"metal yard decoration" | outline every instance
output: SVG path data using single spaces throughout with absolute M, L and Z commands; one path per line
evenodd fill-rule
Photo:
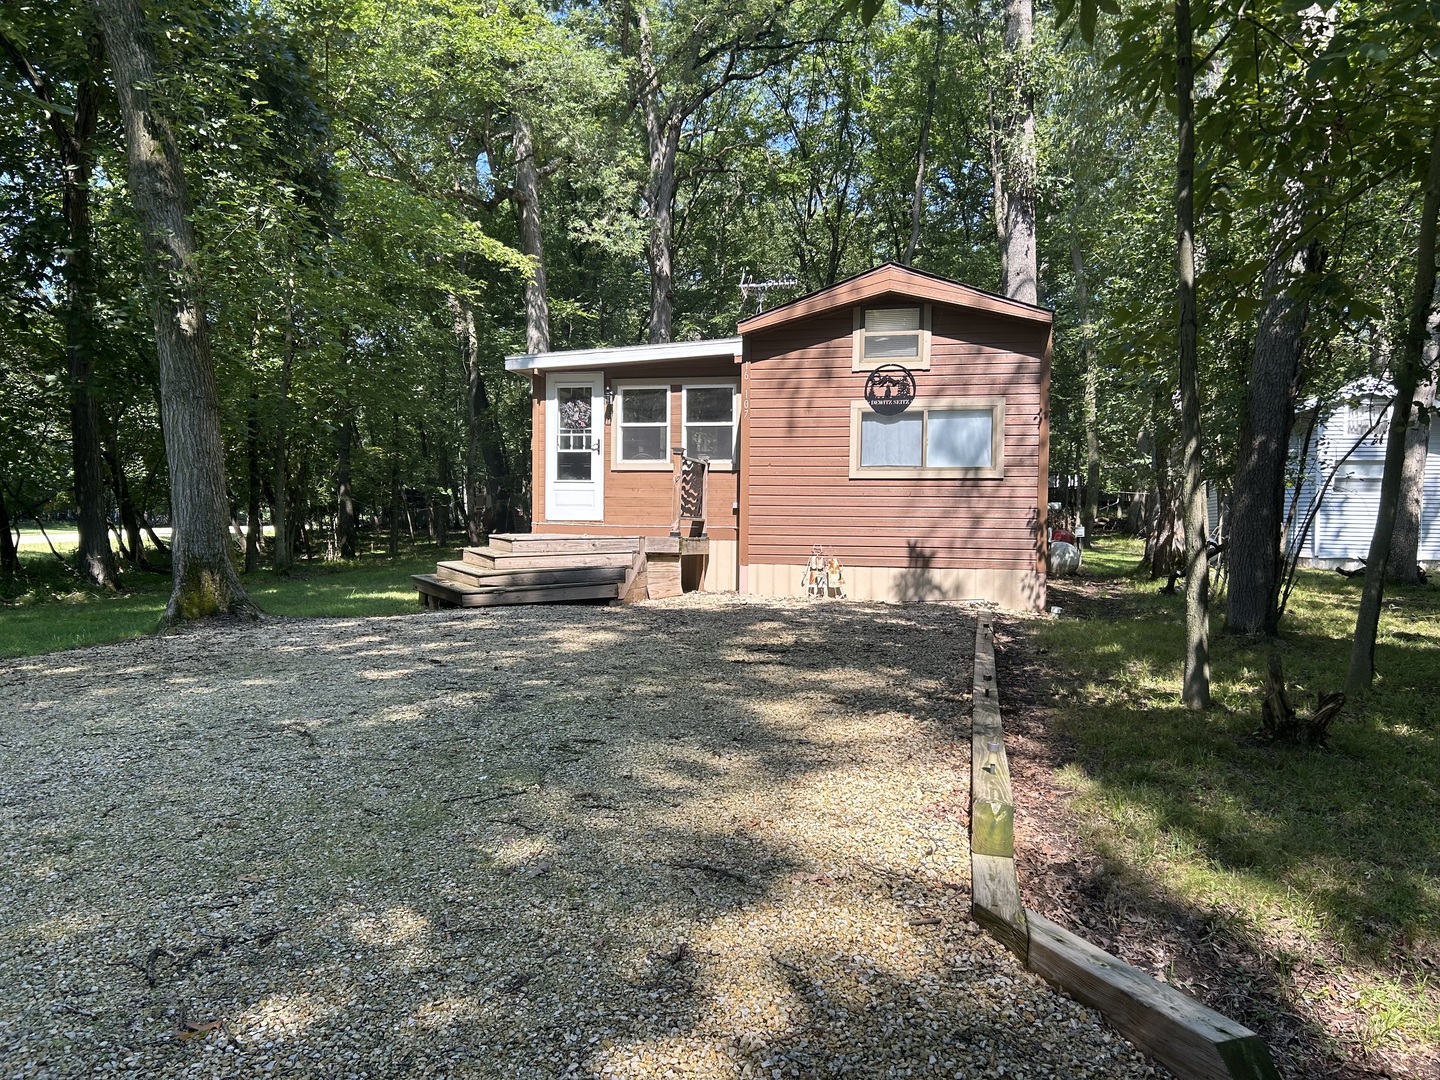
M 865 399 L 873 411 L 882 415 L 897 415 L 905 411 L 916 398 L 916 381 L 912 372 L 898 364 L 886 364 L 874 369 L 867 378 L 864 390 Z

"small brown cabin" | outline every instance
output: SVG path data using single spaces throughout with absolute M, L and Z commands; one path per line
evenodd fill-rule
M 677 530 L 677 472 L 702 459 L 705 512 L 681 531 L 709 538 L 689 561 L 687 587 L 781 596 L 805 594 L 807 565 L 818 546 L 843 567 L 843 592 L 851 598 L 894 601 L 984 599 L 1012 608 L 1044 608 L 1051 312 L 899 265 L 887 264 L 742 322 L 735 338 L 522 355 L 507 358 L 507 367 L 532 379 L 535 533 L 663 537 Z

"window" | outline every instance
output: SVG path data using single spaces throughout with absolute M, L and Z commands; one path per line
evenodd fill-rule
M 854 478 L 935 477 L 1004 478 L 1003 446 L 1004 412 L 1003 398 L 980 399 L 940 399 L 918 400 L 902 414 L 886 416 L 873 412 L 865 402 L 852 402 L 850 477 Z
M 868 371 L 885 364 L 897 364 L 912 369 L 927 370 L 929 366 L 930 324 L 930 305 L 909 305 L 907 306 L 863 308 L 855 310 L 854 348 L 852 362 L 852 371 Z
M 738 428 L 738 385 L 734 382 L 710 384 L 686 384 L 682 391 L 682 413 L 683 443 L 687 456 L 708 456 L 713 468 L 732 468 L 735 460 Z
M 617 433 L 614 439 L 614 466 L 620 469 L 652 469 L 669 471 L 671 467 L 670 385 L 641 385 L 616 383 L 613 416 Z
M 1334 487 L 1337 492 L 1343 495 L 1364 493 L 1373 497 L 1377 496 L 1383 479 L 1384 467 L 1384 459 L 1362 460 L 1351 459 L 1341 466 L 1336 476 Z

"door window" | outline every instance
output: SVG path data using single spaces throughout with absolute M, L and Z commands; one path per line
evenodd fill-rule
M 592 400 L 592 387 L 588 385 L 562 386 L 557 388 L 557 404 L 558 414 L 556 478 L 562 481 L 589 481 L 592 477 L 594 465 L 594 434 Z

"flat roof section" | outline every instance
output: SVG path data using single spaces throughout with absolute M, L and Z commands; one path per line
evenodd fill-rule
M 742 338 L 738 337 L 596 348 L 507 356 L 505 360 L 506 369 L 520 374 L 533 375 L 551 371 L 576 370 L 681 360 L 705 359 L 719 357 L 737 358 L 742 353 Z

